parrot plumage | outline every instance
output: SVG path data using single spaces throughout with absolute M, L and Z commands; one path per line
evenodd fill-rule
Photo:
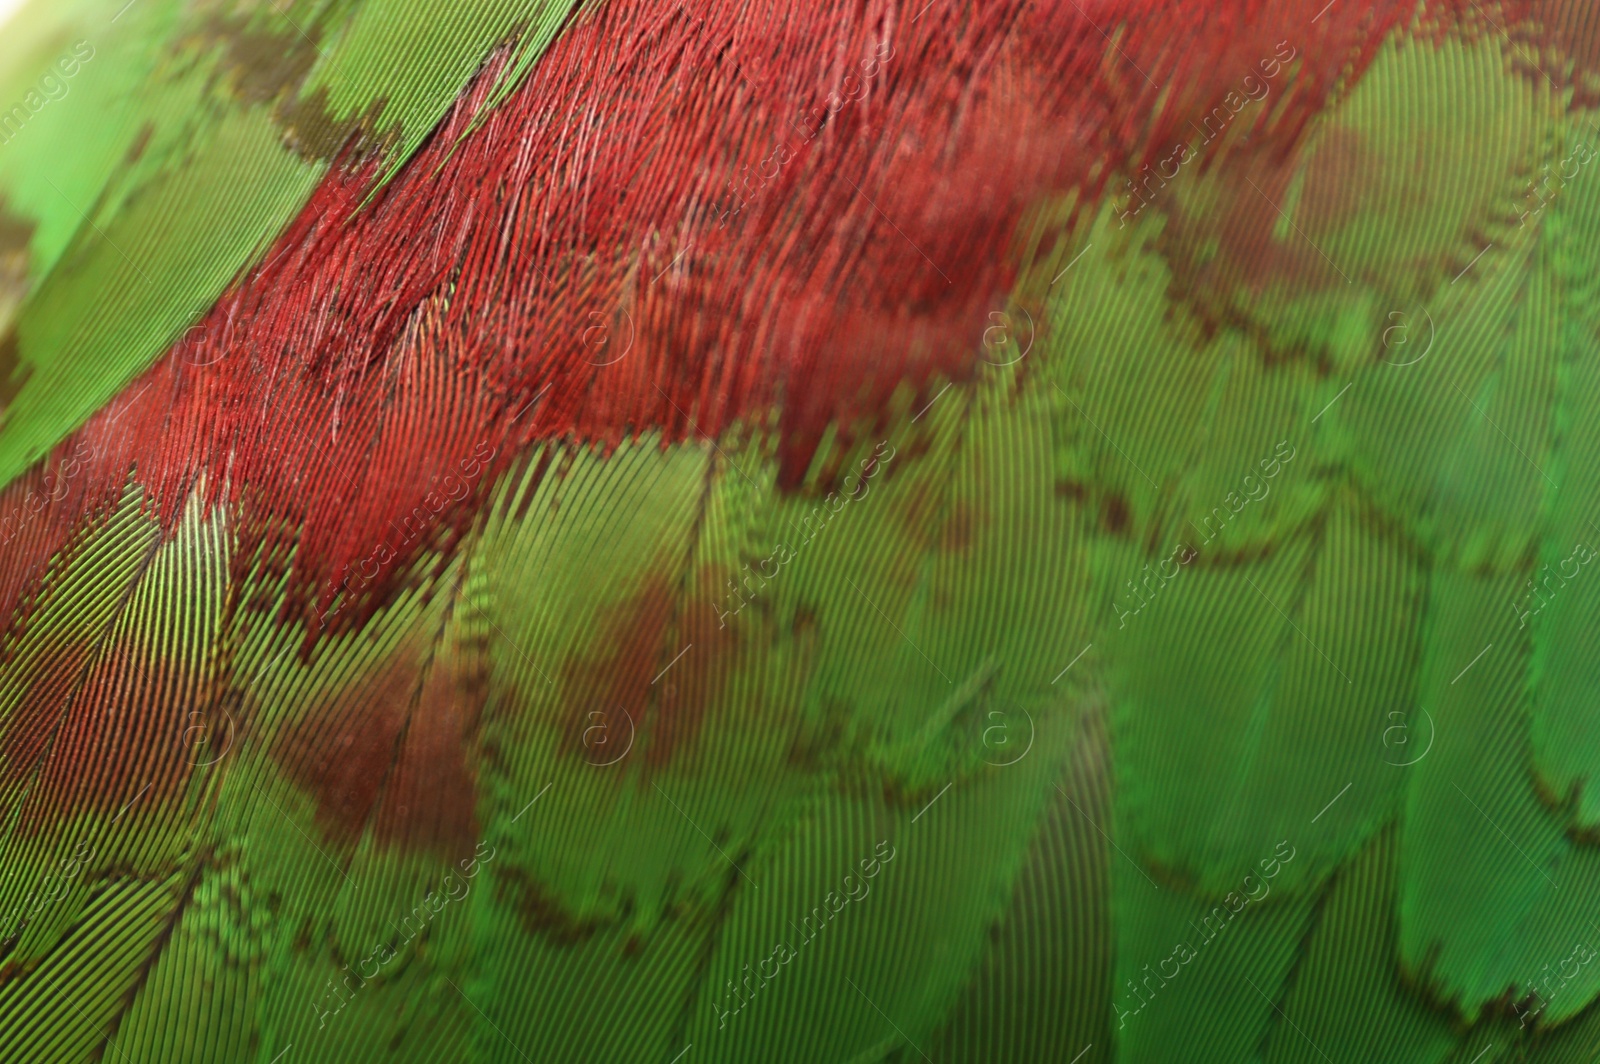
M 1069 0 L 817 0 L 61 0 L 33 0 L 0 25 L 0 1061 L 457 1061 L 1400 1062 L 1589 1061 L 1600 1048 L 1600 755 L 1600 576 L 1588 571 L 1600 531 L 1600 17 L 1579 0 Z

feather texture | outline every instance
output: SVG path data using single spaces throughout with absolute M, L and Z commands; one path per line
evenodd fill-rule
M 1592 558 L 1598 181 L 1586 168 L 1600 104 L 1600 23 L 1579 3 L 1073 3 L 450 3 L 390 0 L 231 4 L 33 5 L 7 30 L 0 176 L 0 1060 L 565 1060 L 1558 1061 L 1594 1054 L 1596 837 Z

